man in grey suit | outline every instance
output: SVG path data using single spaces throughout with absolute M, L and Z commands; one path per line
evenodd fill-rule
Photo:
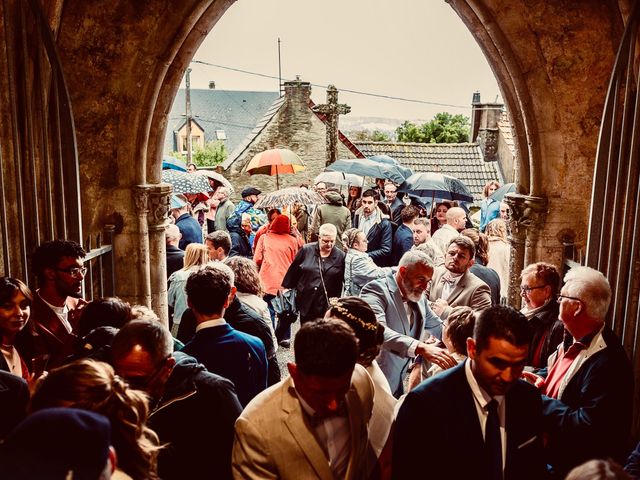
M 445 369 L 458 364 L 446 351 L 437 347 L 431 342 L 432 336 L 440 340 L 442 331 L 442 321 L 431 310 L 427 304 L 424 295 L 434 271 L 434 259 L 426 253 L 416 250 L 410 250 L 403 255 L 396 271 L 383 278 L 375 280 L 365 285 L 360 294 L 361 298 L 371 306 L 378 320 L 385 328 L 383 346 L 377 360 L 389 383 L 394 396 L 399 397 L 403 392 L 403 378 L 411 359 L 417 356 L 421 356 Z
M 469 271 L 474 262 L 475 254 L 475 246 L 472 240 L 465 236 L 458 236 L 450 241 L 445 256 L 445 264 L 435 270 L 429 294 L 429 298 L 433 312 L 438 316 L 445 321 L 454 306 L 466 306 L 471 307 L 477 315 L 491 306 L 491 290 L 486 283 Z

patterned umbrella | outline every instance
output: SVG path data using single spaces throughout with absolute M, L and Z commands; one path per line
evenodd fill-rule
M 312 190 L 298 187 L 289 187 L 263 195 L 254 206 L 256 208 L 262 208 L 266 209 L 275 208 L 283 208 L 292 205 L 296 202 L 307 205 L 327 203 L 327 200 L 323 196 Z
M 473 202 L 473 196 L 464 183 L 456 178 L 439 173 L 427 172 L 415 174 L 406 179 L 399 187 L 398 191 L 412 194 L 419 197 L 436 199 L 455 200 L 469 202 Z
M 201 174 L 209 178 L 215 184 L 214 189 L 220 186 L 226 187 L 229 191 L 229 193 L 233 193 L 234 189 L 232 185 L 223 175 L 211 170 L 204 169 L 200 169 L 195 172 L 195 174 Z
M 173 185 L 173 194 L 191 194 L 208 193 L 211 189 L 208 179 L 205 175 L 188 173 L 175 170 L 162 170 L 162 181 Z
M 276 175 L 277 189 L 279 189 L 279 174 L 293 174 L 307 169 L 299 156 L 291 150 L 283 148 L 277 148 L 264 151 L 256 154 L 246 166 L 244 171 L 251 175 L 258 174 L 262 174 L 271 176 Z

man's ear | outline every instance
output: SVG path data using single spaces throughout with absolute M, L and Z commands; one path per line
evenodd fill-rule
M 117 461 L 117 455 L 114 447 L 113 446 L 109 446 L 108 460 L 111 466 L 111 470 L 110 473 L 112 474 L 116 471 L 118 462 Z
M 47 280 L 54 280 L 55 276 L 55 270 L 54 268 L 46 267 L 48 268 L 44 268 L 43 273 L 44 278 Z
M 468 357 L 473 360 L 476 356 L 477 352 L 476 347 L 476 343 L 474 339 L 470 337 L 469 336 L 466 341 Z
M 297 366 L 296 364 L 292 362 L 288 362 L 287 364 L 287 368 L 290 374 L 294 381 L 295 382 L 298 376 Z
M 475 258 L 471 258 L 469 263 L 468 268 L 472 268 L 470 267 L 473 266 L 475 262 Z
M 224 305 L 225 310 L 232 302 L 236 295 L 237 289 L 234 285 L 231 289 L 230 293 Z

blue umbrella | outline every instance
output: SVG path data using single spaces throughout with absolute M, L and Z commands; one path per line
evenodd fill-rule
M 174 170 L 185 172 L 187 171 L 187 167 L 186 162 L 177 158 L 169 156 L 163 156 L 162 169 L 165 170 L 169 169 Z
M 346 173 L 350 173 L 362 176 L 388 179 L 399 184 L 405 180 L 407 171 L 406 173 L 397 165 L 376 162 L 368 159 L 350 159 L 346 160 L 338 160 L 325 169 L 329 171 L 337 171 Z
M 389 155 L 384 154 L 382 155 L 376 155 L 368 157 L 367 158 L 376 162 L 392 165 L 398 166 L 405 176 L 406 179 L 413 174 L 412 170 L 407 167 L 402 166 L 398 161 Z
M 425 198 L 452 200 L 456 200 L 466 202 L 473 202 L 473 196 L 464 183 L 457 178 L 448 176 L 440 173 L 426 172 L 415 174 L 406 179 L 398 188 L 398 192 L 404 192 Z

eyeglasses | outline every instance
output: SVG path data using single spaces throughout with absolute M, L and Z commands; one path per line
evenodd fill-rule
M 541 285 L 539 286 L 531 286 L 533 287 L 526 286 L 522 286 L 520 287 L 520 291 L 524 293 L 529 293 L 533 290 L 543 288 L 547 286 L 548 285 Z
M 584 303 L 581 299 L 574 297 L 558 294 L 556 298 L 558 303 L 561 303 L 563 299 L 567 299 L 577 301 L 584 304 Z
M 64 269 L 56 268 L 57 271 L 63 272 L 75 278 L 78 278 L 85 275 L 87 272 L 87 267 L 71 267 Z
M 164 359 L 149 375 L 143 376 L 133 376 L 123 377 L 127 382 L 131 388 L 141 390 L 146 390 L 159 376 L 166 364 L 166 362 L 171 356 Z

